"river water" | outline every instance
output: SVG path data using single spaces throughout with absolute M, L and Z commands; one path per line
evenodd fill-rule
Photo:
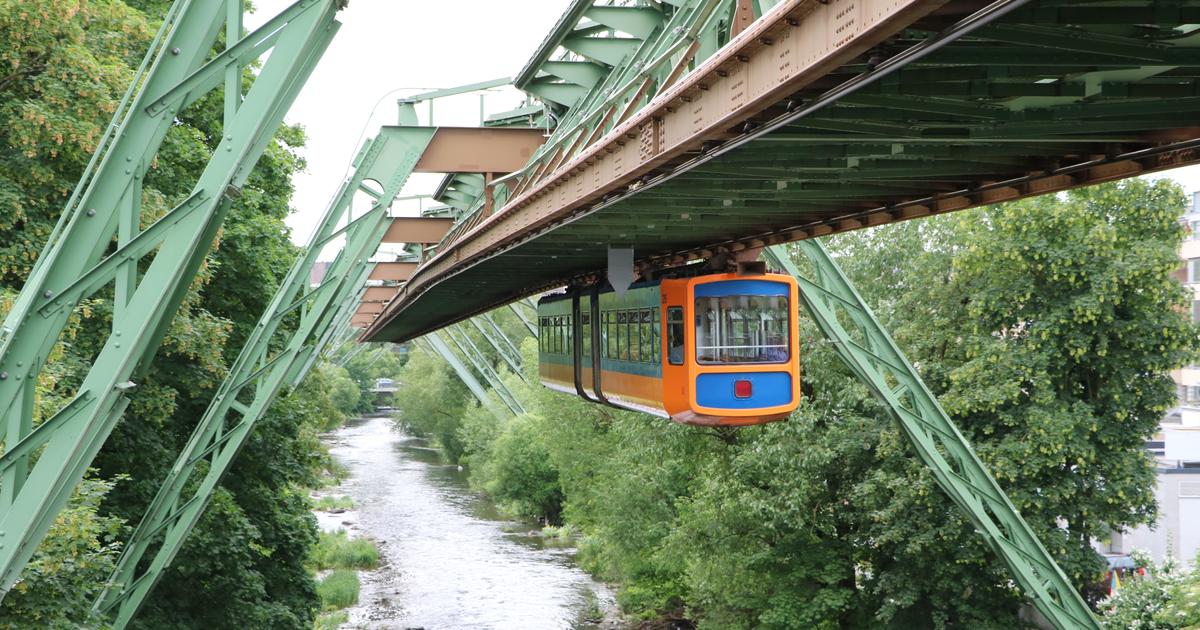
M 367 536 L 379 544 L 381 559 L 380 569 L 359 574 L 362 584 L 359 605 L 349 610 L 350 628 L 389 629 L 586 629 L 601 627 L 588 618 L 613 608 L 612 593 L 573 564 L 573 550 L 544 545 L 535 525 L 505 521 L 490 502 L 468 489 L 465 472 L 444 462 L 424 441 L 398 432 L 389 418 L 357 419 L 333 434 L 328 441 L 333 456 L 350 470 L 350 477 L 340 486 L 324 493 L 350 495 L 355 509 L 341 514 L 317 514 L 323 529 L 346 529 L 351 536 Z

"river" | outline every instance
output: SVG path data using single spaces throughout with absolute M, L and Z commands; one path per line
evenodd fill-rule
M 351 628 L 388 629 L 421 628 L 425 630 L 492 629 L 586 629 L 602 627 L 588 619 L 613 608 L 612 593 L 573 564 L 573 550 L 544 545 L 535 525 L 505 521 L 489 501 L 468 489 L 465 471 L 447 463 L 422 440 L 400 433 L 386 417 L 355 420 L 326 438 L 334 457 L 349 469 L 349 479 L 323 494 L 350 495 L 355 509 L 339 514 L 317 513 L 323 529 L 344 528 L 353 536 L 367 536 L 379 544 L 381 568 L 360 574 L 362 588 L 358 606 L 348 610 Z

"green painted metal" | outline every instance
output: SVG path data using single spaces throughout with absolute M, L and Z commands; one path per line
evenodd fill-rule
M 515 416 L 525 412 L 520 402 L 491 365 L 486 356 L 463 331 L 455 325 L 442 329 L 445 335 L 474 369 L 479 374 L 483 376 L 485 380 L 496 395 Z
M 433 134 L 432 128 L 390 129 L 366 144 L 351 178 L 344 183 L 300 258 L 295 262 L 241 352 L 122 554 L 108 588 L 97 601 L 97 609 L 112 616 L 115 629 L 125 627 L 183 544 L 208 503 L 215 488 L 258 421 L 285 386 L 297 384 L 327 343 L 340 337 L 337 331 L 345 313 L 356 309 L 365 272 L 369 274 L 370 260 L 390 222 L 385 210 L 403 186 Z M 317 288 L 307 288 L 309 273 L 331 235 L 343 230 L 347 241 Z M 383 184 L 381 196 L 361 217 L 353 218 L 352 194 L 366 178 Z M 291 331 L 279 330 L 285 315 L 295 309 L 298 302 L 305 305 L 298 327 Z M 162 541 L 149 563 L 144 560 L 152 545 Z
M 477 318 L 472 318 L 467 321 L 494 350 L 509 367 L 511 371 L 524 381 L 528 382 L 520 366 L 520 355 L 504 333 L 484 314 Z M 487 329 L 476 320 L 483 319 L 491 325 Z
M 0 331 L 0 412 L 4 417 L 7 452 L 0 459 L 5 487 L 0 498 L 0 590 L 10 588 L 129 402 L 126 396 L 147 368 L 232 202 L 337 28 L 334 16 L 343 4 L 335 0 L 300 0 L 275 20 L 268 39 L 262 30 L 231 44 L 230 51 L 262 50 L 266 38 L 273 51 L 244 97 L 231 100 L 224 136 L 188 198 L 152 228 L 137 234 L 141 180 L 178 111 L 221 83 L 221 77 L 252 53 L 223 55 L 209 62 L 208 56 L 232 8 L 224 2 L 180 1 L 172 6 L 135 79 L 15 305 Z M 40 426 L 32 426 L 28 404 L 32 385 L 77 302 L 110 282 L 116 282 L 116 316 L 113 330 L 73 400 Z M 133 266 L 153 249 L 154 254 L 139 282 Z M 118 238 L 118 252 L 104 258 L 114 233 Z M 43 448 L 35 463 L 27 456 L 38 448 Z
M 441 357 L 452 369 L 468 389 L 473 394 L 483 407 L 487 408 L 496 418 L 502 421 L 507 420 L 513 412 L 506 404 L 497 404 L 496 400 L 488 395 L 487 391 L 470 370 L 459 359 L 443 338 L 440 330 L 419 339 L 418 342 L 427 344 L 431 352 Z
M 818 240 L 802 240 L 793 246 L 811 263 L 811 274 L 804 274 L 794 265 L 786 247 L 766 248 L 768 260 L 796 277 L 805 306 L 845 364 L 871 390 L 900 425 L 920 459 L 928 466 L 939 486 L 970 519 L 991 549 L 1007 564 L 1014 579 L 1042 615 L 1060 630 L 1099 629 L 1098 622 L 1064 573 L 1032 531 L 898 347 Z

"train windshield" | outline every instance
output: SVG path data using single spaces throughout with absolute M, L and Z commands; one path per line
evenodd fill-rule
M 787 295 L 722 295 L 697 297 L 695 305 L 697 362 L 704 364 L 780 363 L 790 360 L 789 301 Z

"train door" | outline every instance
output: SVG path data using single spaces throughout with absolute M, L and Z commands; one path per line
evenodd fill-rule
M 689 412 L 688 377 L 687 358 L 692 351 L 688 342 L 687 323 L 690 319 L 688 301 L 688 284 L 686 280 L 662 280 L 661 285 L 661 310 L 663 326 L 660 355 L 662 367 L 663 405 L 668 415 L 678 420 L 683 420 Z

